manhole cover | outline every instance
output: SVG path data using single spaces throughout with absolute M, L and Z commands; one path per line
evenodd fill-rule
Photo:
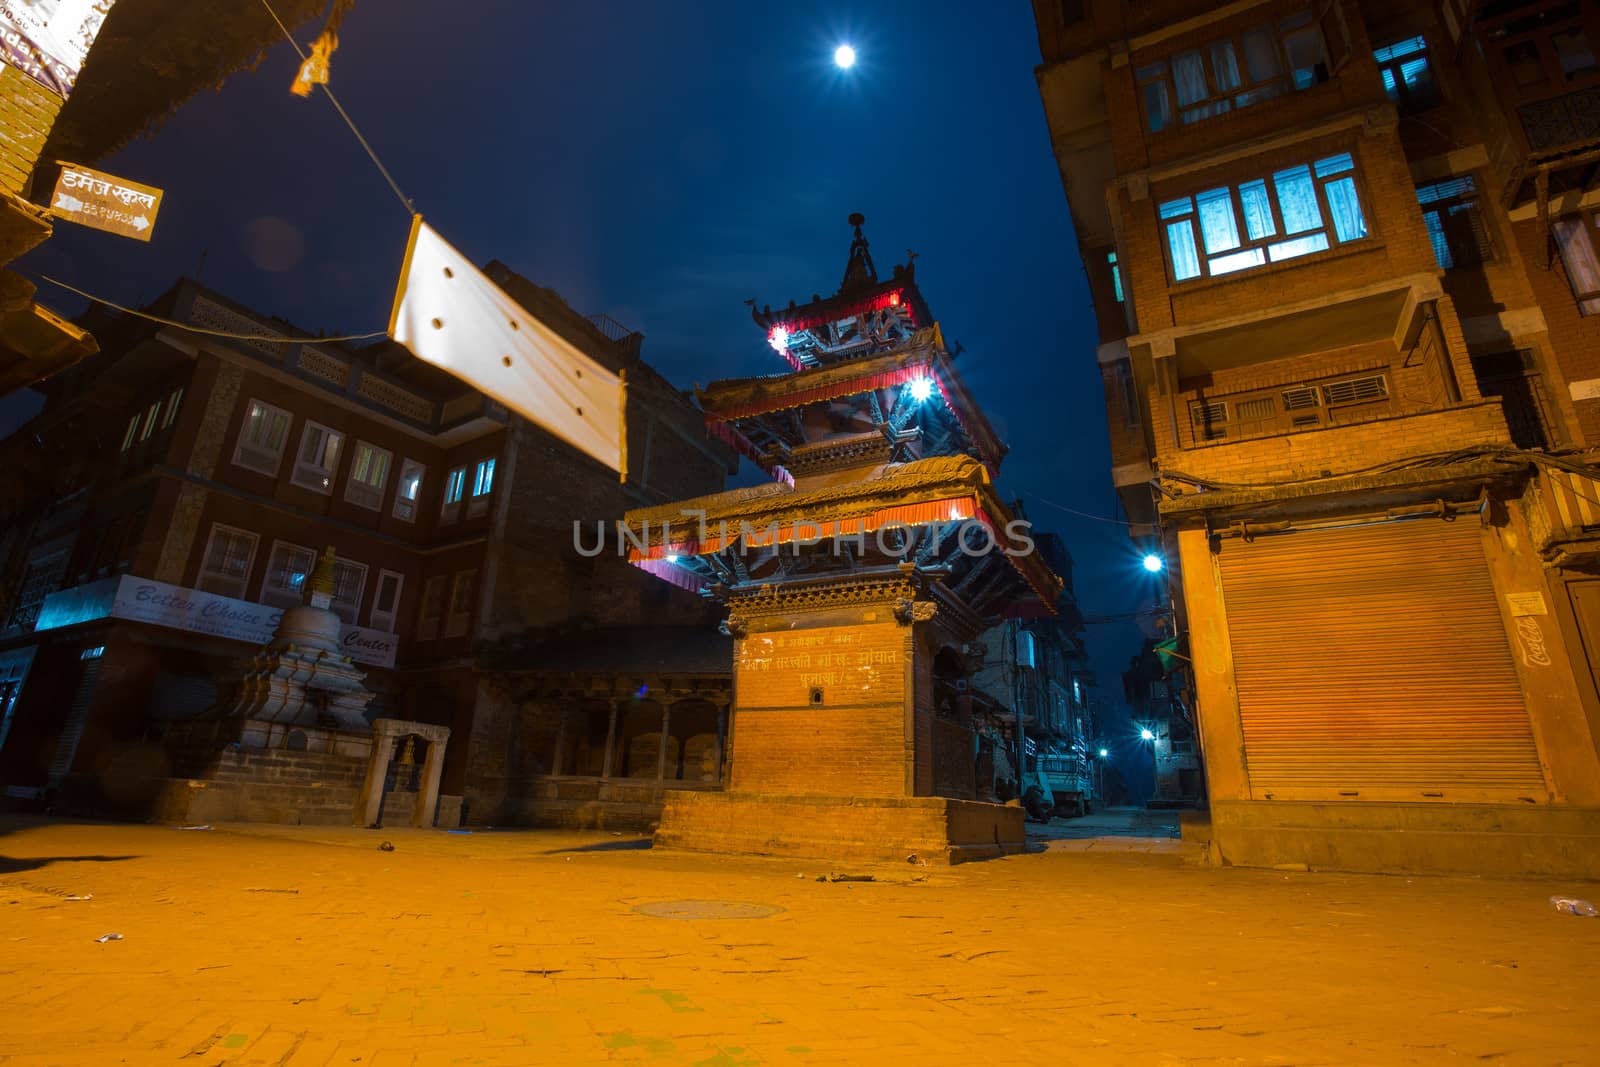
M 683 920 L 736 919 L 756 919 L 768 917 L 785 910 L 779 906 L 728 901 L 698 900 L 682 900 L 641 904 L 632 909 L 638 913 L 653 917 Z

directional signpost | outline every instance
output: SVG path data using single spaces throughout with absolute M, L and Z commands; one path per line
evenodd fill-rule
M 51 212 L 57 217 L 115 234 L 144 241 L 150 241 L 163 193 L 160 189 L 119 178 L 74 164 L 61 163 L 62 169 L 52 197 Z

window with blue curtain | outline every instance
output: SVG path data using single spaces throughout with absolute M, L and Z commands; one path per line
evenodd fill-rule
M 1353 154 L 1341 153 L 1273 172 L 1270 178 L 1253 179 L 1236 186 L 1222 186 L 1158 204 L 1175 282 L 1207 277 L 1215 277 L 1324 251 L 1369 237 L 1369 229 L 1361 200 Z

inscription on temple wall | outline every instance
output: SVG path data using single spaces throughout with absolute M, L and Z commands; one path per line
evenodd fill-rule
M 759 633 L 740 641 L 735 657 L 739 709 L 814 706 L 813 689 L 822 689 L 822 706 L 854 705 L 897 701 L 904 694 L 904 669 L 910 658 L 903 628 L 890 623 Z

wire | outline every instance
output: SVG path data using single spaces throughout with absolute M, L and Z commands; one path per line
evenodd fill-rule
M 1123 520 L 1104 517 L 1076 510 L 1054 502 L 1032 493 L 1031 497 L 1024 497 L 1052 507 L 1069 514 L 1105 523 L 1129 527 L 1149 524 L 1135 524 Z
M 321 83 L 320 87 L 329 101 L 348 127 L 409 214 L 413 216 L 417 214 L 412 202 L 402 191 L 395 180 L 351 119 L 326 83 Z M 308 58 L 306 53 L 294 39 L 285 25 L 267 0 L 260 1 L 303 62 Z
M 286 337 L 278 334 L 246 333 L 209 329 L 133 309 L 102 298 L 45 275 L 38 275 L 39 279 L 95 302 L 132 316 L 177 328 L 196 334 L 238 340 L 258 340 L 279 343 L 301 343 L 312 344 L 366 340 L 389 336 L 387 330 L 354 335 L 311 337 Z

